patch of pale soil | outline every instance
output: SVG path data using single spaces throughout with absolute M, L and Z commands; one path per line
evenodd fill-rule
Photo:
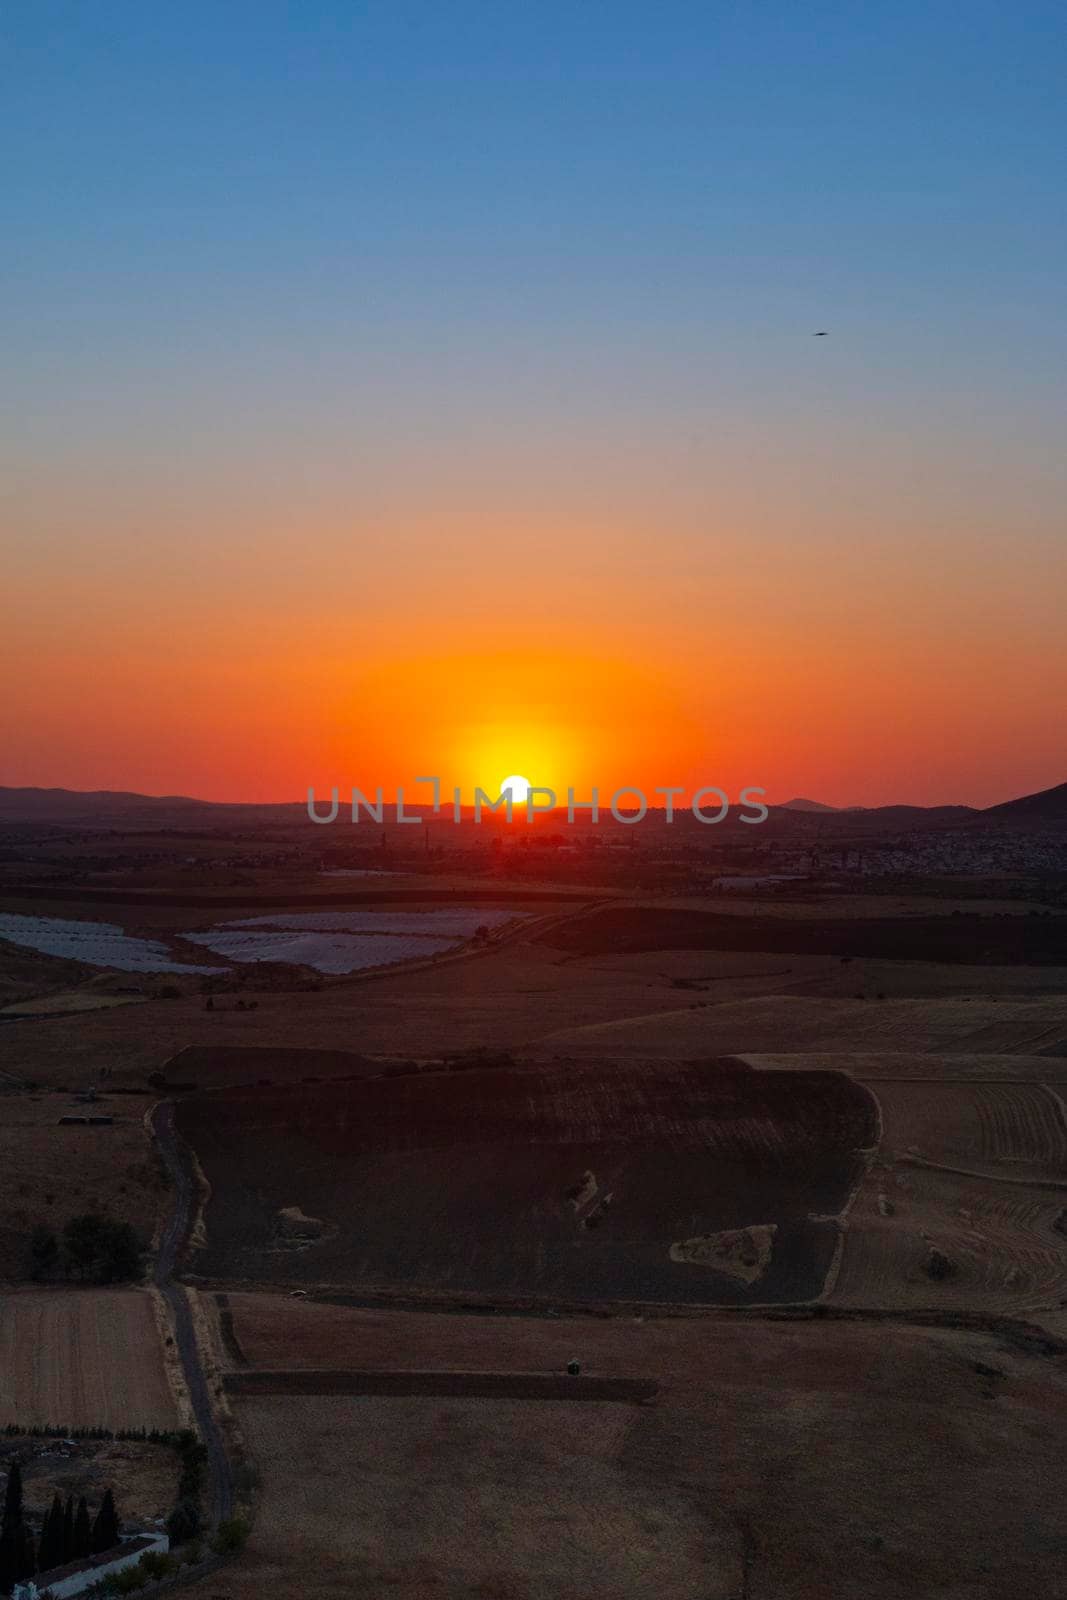
M 674 1262 L 708 1267 L 750 1285 L 761 1279 L 770 1262 L 777 1224 L 748 1226 L 744 1228 L 695 1237 L 671 1244 L 669 1255 Z
M 279 1221 L 279 1231 L 282 1238 L 300 1240 L 313 1240 L 321 1238 L 327 1230 L 327 1224 L 321 1219 L 307 1215 L 300 1207 L 295 1205 L 281 1208 L 278 1213 Z

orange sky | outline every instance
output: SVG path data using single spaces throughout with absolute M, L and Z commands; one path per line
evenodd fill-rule
M 763 785 L 773 801 L 801 793 L 835 803 L 994 801 L 1063 780 L 1061 742 L 1050 709 L 1067 691 L 1067 663 L 1058 614 L 1062 557 L 1057 546 L 1021 565 L 1006 541 L 987 540 L 975 565 L 973 531 L 931 550 L 921 535 L 875 524 L 876 506 L 855 508 L 868 530 L 862 545 L 816 519 L 811 506 L 723 499 L 698 519 L 684 497 L 592 517 L 587 506 L 526 516 L 402 507 L 367 533 L 335 507 L 258 511 L 256 505 L 155 504 L 152 539 L 140 536 L 141 497 L 128 487 L 76 512 L 86 536 L 58 551 L 64 520 L 75 513 L 60 494 L 35 507 L 43 536 L 21 548 L 11 577 L 5 656 L 4 782 L 257 800 L 301 798 L 309 785 L 392 789 L 428 771 L 469 791 L 515 772 L 556 789 L 673 784 Z
M 392 788 L 424 770 L 468 788 L 518 773 L 551 786 L 753 785 L 837 803 L 996 801 L 1064 781 L 1067 666 L 1061 89 L 1046 21 L 1002 5 L 963 29 L 955 8 L 844 6 L 812 28 L 796 5 L 684 6 L 668 27 L 652 6 L 484 6 L 457 25 L 449 7 L 355 6 L 324 0 L 266 9 L 128 6 L 114 26 L 88 7 L 19 6 L 5 25 L 6 220 L 4 429 L 0 430 L 0 783 L 189 793 L 223 799 L 300 799 L 309 784 Z

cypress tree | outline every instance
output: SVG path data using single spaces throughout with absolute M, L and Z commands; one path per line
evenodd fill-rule
M 18 1580 L 16 1576 L 18 1561 L 16 1529 L 5 1525 L 0 1533 L 0 1594 L 9 1594 Z
M 73 1559 L 74 1551 L 74 1508 L 73 1497 L 68 1495 L 63 1513 L 62 1534 L 62 1564 L 66 1564 Z
M 91 1554 L 92 1536 L 91 1525 L 86 1501 L 83 1495 L 79 1500 L 74 1521 L 73 1559 L 79 1560 Z
M 41 1571 L 47 1571 L 64 1564 L 64 1512 L 62 1502 L 57 1492 L 54 1496 L 52 1504 L 45 1517 L 41 1533 L 38 1551 L 38 1566 Z
M 91 1545 L 92 1553 L 102 1553 L 111 1549 L 119 1542 L 120 1526 L 116 1512 L 112 1491 L 109 1487 L 105 1493 L 101 1506 L 92 1527 Z
M 24 1522 L 19 1524 L 17 1532 L 15 1565 L 16 1571 L 16 1582 L 23 1582 L 35 1575 L 37 1568 L 33 1537 Z
M 6 1484 L 0 1531 L 0 1592 L 9 1593 L 24 1575 L 26 1538 L 23 1520 L 23 1489 L 20 1463 L 16 1459 L 11 1466 Z
M 2 1526 L 4 1530 L 21 1524 L 23 1515 L 23 1488 L 20 1462 L 16 1459 L 12 1464 L 7 1479 L 2 1517 Z

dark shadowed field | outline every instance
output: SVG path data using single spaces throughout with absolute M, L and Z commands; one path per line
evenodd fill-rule
M 840 1234 L 836 1218 L 865 1168 L 860 1152 L 876 1140 L 876 1113 L 870 1093 L 840 1073 L 759 1073 L 728 1061 L 656 1066 L 480 1070 L 285 1088 L 247 1088 L 188 1098 L 178 1108 L 179 1127 L 196 1151 L 211 1186 L 204 1248 L 195 1257 L 195 1270 L 209 1278 L 597 1299 L 643 1299 L 706 1303 L 805 1300 L 819 1293 Z
M 755 915 L 748 917 L 677 908 L 620 905 L 605 907 L 584 918 L 544 931 L 539 939 L 551 947 L 581 955 L 680 949 L 725 950 L 946 963 L 1061 965 L 1067 962 L 1067 915 L 1049 913 L 1025 915 L 968 913 L 857 918 L 853 916 L 796 918 Z

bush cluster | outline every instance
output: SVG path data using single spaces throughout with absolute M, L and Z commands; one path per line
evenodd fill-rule
M 142 1277 L 142 1245 L 131 1224 L 93 1213 L 86 1213 L 74 1217 L 64 1226 L 61 1238 L 45 1224 L 37 1226 L 30 1237 L 28 1251 L 29 1274 L 36 1282 L 63 1278 L 88 1283 L 102 1284 L 136 1280 Z

